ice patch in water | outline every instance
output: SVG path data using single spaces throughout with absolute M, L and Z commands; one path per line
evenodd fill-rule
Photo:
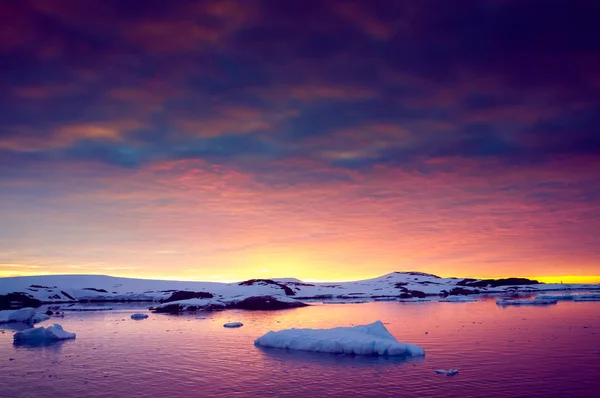
M 43 344 L 59 340 L 74 339 L 77 335 L 74 333 L 70 333 L 64 330 L 60 324 L 55 324 L 47 328 L 43 327 L 26 329 L 15 333 L 14 338 L 14 344 Z
M 223 326 L 227 328 L 237 328 L 243 326 L 243 323 L 239 322 L 232 322 L 228 323 L 225 323 Z
M 399 356 L 425 356 L 424 349 L 414 344 L 401 343 L 387 330 L 381 321 L 377 321 L 371 324 L 349 327 L 340 327 L 329 329 L 290 329 L 278 331 L 271 331 L 255 340 L 255 345 L 259 346 L 306 351 L 341 354 Z

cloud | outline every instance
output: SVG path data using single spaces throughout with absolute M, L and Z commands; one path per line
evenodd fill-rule
M 393 4 L 388 1 L 208 1 L 173 4 L 139 1 L 26 0 L 0 3 L 0 53 L 3 59 L 0 123 L 0 188 L 3 198 L 0 216 L 15 226 L 4 232 L 4 247 L 18 247 L 20 255 L 5 255 L 0 261 L 18 264 L 52 258 L 47 267 L 63 270 L 70 264 L 89 264 L 90 269 L 147 265 L 160 273 L 159 260 L 149 253 L 173 251 L 174 262 L 184 270 L 224 266 L 227 277 L 243 272 L 239 266 L 282 271 L 334 269 L 343 263 L 360 276 L 407 265 L 439 272 L 495 271 L 491 264 L 503 264 L 507 273 L 529 263 L 543 274 L 544 266 L 563 270 L 570 257 L 588 271 L 597 258 L 597 176 L 599 94 L 596 4 L 549 1 L 543 7 L 516 1 L 464 1 L 459 7 L 441 0 Z

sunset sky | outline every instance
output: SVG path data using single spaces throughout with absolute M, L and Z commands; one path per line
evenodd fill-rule
M 446 276 L 498 277 L 527 276 L 555 280 L 600 282 L 600 38 L 598 1 L 461 0 L 379 1 L 303 1 L 6 0 L 0 6 L 0 276 L 64 273 L 86 273 L 156 278 L 233 281 L 252 278 L 295 277 L 307 280 L 348 280 L 379 276 L 392 271 L 415 270 Z

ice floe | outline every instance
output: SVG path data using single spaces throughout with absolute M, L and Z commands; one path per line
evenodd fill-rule
M 474 298 L 469 296 L 448 296 L 448 297 L 440 299 L 439 302 L 463 303 L 466 302 L 474 302 L 478 301 Z
M 131 319 L 136 320 L 142 320 L 148 318 L 148 315 L 143 313 L 136 313 L 131 315 Z
M 46 327 L 31 328 L 16 332 L 14 336 L 14 344 L 42 344 L 60 340 L 73 339 L 76 337 L 76 333 L 70 333 L 64 330 L 61 325 L 57 324 L 53 324 L 55 325 L 45 328 Z
M 396 301 L 401 302 L 408 302 L 406 303 L 415 302 L 428 302 L 432 301 L 432 299 L 426 298 L 418 298 L 414 297 L 412 298 L 400 298 L 396 299 Z
M 399 342 L 385 327 L 381 320 L 370 324 L 350 327 L 338 327 L 330 329 L 290 329 L 278 331 L 271 331 L 255 340 L 255 345 L 260 346 L 295 350 L 342 354 L 396 356 L 425 356 L 425 351 L 417 345 Z
M 517 306 L 522 305 L 552 305 L 557 303 L 557 299 L 511 299 L 501 298 L 496 300 L 496 304 L 500 306 L 506 306 L 513 305 Z
M 580 301 L 578 302 L 585 301 L 600 301 L 600 294 L 583 294 L 581 295 L 574 295 L 573 298 L 574 301 Z
M 450 369 L 446 370 L 442 369 L 439 369 L 435 371 L 438 374 L 444 374 L 448 376 L 453 376 L 459 373 L 458 369 Z
M 18 322 L 29 323 L 36 314 L 36 310 L 33 308 L 26 307 L 28 308 L 23 308 L 15 311 L 10 314 L 9 315 L 7 321 L 10 322 Z
M 230 323 L 225 323 L 223 326 L 226 328 L 237 328 L 243 326 L 243 323 L 239 322 L 228 322 Z

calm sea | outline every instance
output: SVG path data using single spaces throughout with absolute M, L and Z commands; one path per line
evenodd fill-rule
M 0 397 L 7 397 L 385 397 L 600 397 L 600 302 L 563 302 L 547 307 L 497 307 L 492 299 L 475 303 L 407 303 L 385 302 L 358 304 L 315 305 L 311 307 L 277 312 L 228 311 L 181 316 L 153 315 L 142 321 L 131 320 L 130 315 L 136 311 L 130 307 L 122 307 L 109 312 L 69 313 L 62 319 L 53 320 L 69 331 L 77 333 L 77 339 L 43 347 L 13 347 L 13 330 L 5 329 L 0 334 Z M 381 319 L 398 340 L 419 344 L 426 350 L 426 358 L 413 360 L 293 352 L 274 349 L 258 349 L 252 340 L 268 331 L 294 327 L 322 328 L 370 323 Z M 452 377 L 436 374 L 435 369 L 459 369 L 459 374 Z M 225 329 L 222 324 L 239 320 L 245 325 L 238 329 Z

